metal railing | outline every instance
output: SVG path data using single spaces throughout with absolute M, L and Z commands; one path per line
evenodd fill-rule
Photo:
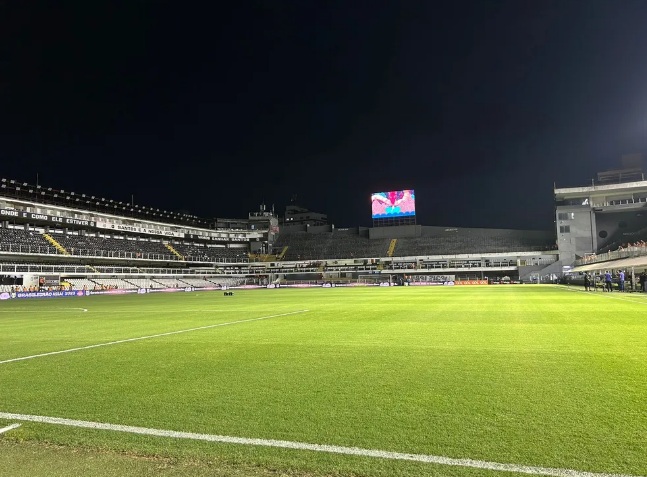
M 613 260 L 643 256 L 647 256 L 647 246 L 631 246 L 633 247 L 628 247 L 621 250 L 612 251 L 595 255 L 590 255 L 583 259 L 579 259 L 574 262 L 574 266 L 603 262 Z
M 86 249 L 68 249 L 69 255 L 62 254 L 56 247 L 40 245 L 8 243 L 0 243 L 0 252 L 21 254 L 40 255 L 50 255 L 72 257 L 97 258 L 124 259 L 167 261 L 182 261 L 176 255 L 147 252 L 124 251 L 108 250 Z M 248 257 L 231 257 L 187 256 L 184 261 L 195 263 L 217 263 L 221 264 L 232 263 L 249 263 Z

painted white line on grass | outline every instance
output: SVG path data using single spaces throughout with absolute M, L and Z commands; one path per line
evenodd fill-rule
M 2 434 L 9 431 L 17 428 L 21 426 L 21 424 L 17 423 L 13 424 L 12 424 L 3 428 L 0 428 L 0 434 Z
M 248 438 L 157 429 L 61 418 L 0 412 L 0 418 L 7 419 L 103 430 L 123 432 L 133 434 L 234 444 L 261 446 L 349 455 L 394 460 L 411 461 L 452 466 L 511 472 L 560 477 L 642 477 L 635 475 L 606 473 L 581 471 L 570 469 L 541 467 L 459 458 L 421 454 L 402 453 L 380 450 L 279 440 L 255 438 Z
M 263 320 L 308 312 L 308 309 L 272 315 L 255 318 L 235 321 L 215 324 L 168 332 L 107 342 L 80 347 L 50 352 L 15 358 L 0 361 L 0 364 L 4 364 L 19 361 L 54 355 L 90 349 L 118 344 L 173 335 L 195 331 L 209 329 L 224 326 L 250 322 Z

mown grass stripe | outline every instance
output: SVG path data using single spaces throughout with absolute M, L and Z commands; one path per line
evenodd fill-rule
M 79 347 L 43 353 L 0 361 L 0 364 L 4 364 L 14 362 L 54 355 L 84 350 L 124 343 L 150 339 L 201 330 L 224 326 L 257 321 L 303 313 L 310 311 L 308 310 L 300 310 L 292 312 L 271 315 L 255 318 L 215 324 L 163 333 L 119 340 Z
M 413 454 L 361 448 L 307 443 L 281 440 L 239 437 L 176 431 L 79 420 L 44 416 L 0 412 L 0 419 L 15 420 L 93 429 L 113 431 L 142 435 L 234 444 L 272 447 L 349 455 L 394 460 L 410 461 L 459 467 L 463 467 L 557 477 L 643 477 L 634 475 L 580 471 L 571 469 L 553 468 L 531 466 L 470 459 L 421 454 Z

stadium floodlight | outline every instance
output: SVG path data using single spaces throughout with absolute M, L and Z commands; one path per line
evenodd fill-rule
M 1 181 L 1 182 L 5 182 L 8 180 L 6 178 L 2 178 Z
M 25 186 L 25 187 L 29 185 L 25 182 L 24 184 L 23 182 L 23 186 Z
M 12 179 L 11 181 L 10 179 L 10 183 L 13 184 L 15 183 L 15 180 Z
M 6 184 L 4 183 L 2 183 L 1 187 L 4 188 L 6 188 Z

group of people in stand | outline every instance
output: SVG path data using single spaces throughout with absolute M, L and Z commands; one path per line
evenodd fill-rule
M 631 275 L 628 276 L 624 270 L 620 270 L 614 274 L 609 270 L 606 270 L 603 274 L 593 275 L 589 272 L 584 272 L 584 284 L 585 290 L 590 291 L 595 290 L 598 283 L 602 285 L 602 290 L 606 292 L 612 292 L 614 280 L 618 283 L 618 291 L 623 292 L 628 291 L 625 285 L 625 281 L 629 281 L 629 290 L 633 290 L 633 284 Z M 640 291 L 647 292 L 647 271 L 643 271 L 639 276 Z

